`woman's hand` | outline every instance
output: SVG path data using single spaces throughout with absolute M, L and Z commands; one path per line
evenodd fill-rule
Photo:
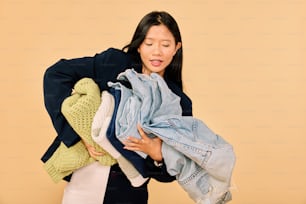
M 89 155 L 95 159 L 97 159 L 96 157 L 104 155 L 104 153 L 102 152 L 95 151 L 97 150 L 94 148 L 95 147 L 91 145 L 82 140 L 86 147 L 89 153 Z
M 158 161 L 162 161 L 162 151 L 161 153 L 162 140 L 158 137 L 151 138 L 147 136 L 147 135 L 143 130 L 140 125 L 137 125 L 137 128 L 139 133 L 141 137 L 141 139 L 140 139 L 130 136 L 126 139 L 128 140 L 123 144 L 125 144 L 124 149 L 135 151 L 141 151 L 150 156 L 153 160 Z

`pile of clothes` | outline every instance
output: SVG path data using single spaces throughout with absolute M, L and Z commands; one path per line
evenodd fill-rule
M 96 147 L 100 151 L 105 154 L 97 159 L 103 166 L 110 166 L 117 162 L 130 181 L 133 186 L 141 186 L 148 178 L 143 164 L 147 155 L 139 151 L 130 151 L 123 148 L 128 135 L 141 138 L 137 129 L 137 125 L 141 126 L 149 137 L 159 137 L 162 141 L 162 154 L 168 173 L 176 177 L 179 184 L 197 204 L 217 204 L 225 203 L 231 199 L 230 189 L 232 172 L 235 164 L 235 156 L 232 145 L 208 128 L 203 121 L 191 116 L 183 116 L 180 104 L 180 98 L 170 90 L 162 77 L 155 73 L 149 75 L 139 74 L 131 68 L 117 76 L 118 82 L 108 82 L 109 90 L 100 90 L 93 80 L 89 78 L 82 79 L 76 83 L 72 95 L 65 100 L 62 105 L 62 112 L 73 129 L 79 134 L 83 141 Z M 81 141 L 68 149 L 63 143 L 45 164 L 45 168 L 54 181 L 58 181 L 75 171 L 96 161 L 90 157 L 84 143 Z

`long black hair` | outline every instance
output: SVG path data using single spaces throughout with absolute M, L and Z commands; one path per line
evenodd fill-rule
M 177 23 L 175 19 L 168 13 L 164 11 L 153 11 L 144 16 L 139 23 L 132 38 L 131 42 L 122 49 L 133 56 L 137 62 L 141 62 L 140 55 L 137 50 L 145 38 L 147 33 L 151 26 L 159 25 L 163 24 L 167 27 L 174 37 L 176 43 L 182 43 L 180 31 Z M 164 76 L 166 80 L 169 80 L 173 82 L 177 85 L 182 89 L 182 70 L 183 54 L 183 50 L 182 45 L 177 51 L 168 67 L 166 68 Z

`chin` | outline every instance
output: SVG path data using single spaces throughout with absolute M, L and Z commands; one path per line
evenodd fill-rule
M 165 69 L 166 68 L 160 67 L 154 67 L 150 68 L 150 71 L 156 73 L 163 73 Z

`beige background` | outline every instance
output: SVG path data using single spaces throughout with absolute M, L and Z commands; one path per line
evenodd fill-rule
M 1 67 L 0 84 L 1 88 L 0 121 L 1 128 L 0 169 L 0 204 L 51 204 L 60 203 L 64 182 L 54 184 L 43 169 L 39 159 L 56 135 L 43 105 L 42 88 L 42 79 L 45 69 L 61 58 L 69 58 L 93 55 L 111 46 L 119 48 L 128 43 L 140 18 L 151 10 L 167 10 L 177 19 L 181 29 L 185 53 L 183 73 L 186 91 L 193 100 L 195 116 L 201 119 L 212 129 L 233 144 L 237 157 L 233 178 L 233 204 L 256 204 L 260 203 L 279 204 L 306 204 L 306 40 L 306 2 L 302 0 L 225 0 L 221 1 L 197 0 L 184 1 L 166 0 L 129 0 L 125 1 L 111 0 L 90 1 L 70 0 L 63 1 L 51 0 L 0 0 L 0 37 Z M 150 187 L 150 204 L 189 204 L 193 203 L 176 183 L 166 184 L 151 182 Z

